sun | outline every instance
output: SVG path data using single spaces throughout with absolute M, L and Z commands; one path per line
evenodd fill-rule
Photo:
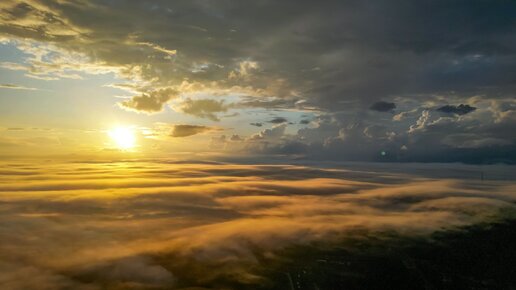
M 135 133 L 133 129 L 129 127 L 123 127 L 119 126 L 109 130 L 108 133 L 109 136 L 114 142 L 119 149 L 126 150 L 134 148 L 136 144 L 136 140 Z

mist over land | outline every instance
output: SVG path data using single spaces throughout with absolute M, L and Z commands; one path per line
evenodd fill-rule
M 490 224 L 503 224 L 514 219 L 515 205 L 514 167 L 504 165 L 476 166 L 472 165 L 340 163 L 320 164 L 238 164 L 215 162 L 194 163 L 163 160 L 82 161 L 10 161 L 2 163 L 0 223 L 1 283 L 4 289 L 289 289 L 291 283 L 304 283 L 300 289 L 372 289 L 384 283 L 404 289 L 429 285 L 501 285 L 513 280 L 508 272 L 485 273 L 479 277 L 467 267 L 483 266 L 477 256 L 496 254 L 498 250 L 489 247 L 489 243 L 501 243 L 491 234 L 493 240 L 467 229 L 491 229 Z M 469 262 L 463 261 L 461 239 L 475 247 Z M 507 248 L 514 238 L 510 225 L 502 234 L 504 251 L 513 255 Z M 512 265 L 508 257 L 500 257 L 499 265 Z M 452 260 L 457 265 L 446 265 L 435 257 Z M 397 270 L 398 280 L 391 277 Z

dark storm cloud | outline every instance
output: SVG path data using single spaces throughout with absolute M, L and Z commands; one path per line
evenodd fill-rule
M 453 105 L 446 105 L 439 108 L 436 110 L 445 113 L 449 113 L 461 115 L 464 115 L 474 111 L 476 108 L 469 105 L 467 105 L 461 104 L 457 106 Z
M 370 106 L 370 110 L 381 112 L 389 112 L 395 109 L 396 107 L 395 103 L 380 101 L 379 101 Z

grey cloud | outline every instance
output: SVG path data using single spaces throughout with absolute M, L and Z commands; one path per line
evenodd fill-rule
M 245 139 L 241 137 L 241 136 L 237 134 L 233 134 L 229 138 L 224 135 L 213 137 L 211 138 L 210 147 L 211 149 L 222 150 L 226 150 L 231 152 L 234 154 L 241 153 L 242 151 Z
M 448 113 L 460 115 L 464 115 L 472 112 L 476 110 L 476 108 L 469 105 L 467 105 L 461 104 L 457 106 L 453 105 L 446 105 L 439 108 L 436 110 L 444 113 Z
M 492 146 L 513 146 L 513 133 L 508 130 L 513 122 L 514 109 L 485 105 L 499 102 L 511 107 L 514 89 L 512 74 L 516 67 L 516 43 L 514 33 L 516 4 L 506 1 L 493 3 L 489 1 L 433 1 L 429 3 L 398 1 L 328 1 L 323 4 L 306 1 L 256 2 L 227 1 L 207 4 L 202 1 L 136 1 L 96 1 L 82 2 L 29 0 L 2 2 L 1 7 L 0 32 L 28 56 L 23 64 L 3 63 L 2 67 L 23 71 L 33 77 L 44 78 L 81 77 L 83 73 L 112 73 L 134 85 L 142 94 L 120 103 L 121 107 L 135 111 L 160 112 L 171 98 L 152 93 L 152 88 L 171 88 L 179 94 L 211 93 L 221 99 L 197 103 L 193 99 L 178 107 L 178 111 L 217 121 L 230 104 L 221 102 L 228 96 L 238 96 L 242 100 L 231 104 L 231 109 L 260 108 L 279 110 L 311 110 L 335 118 L 332 122 L 320 123 L 314 119 L 314 127 L 299 131 L 292 144 L 304 144 L 308 151 L 320 152 L 343 140 L 339 132 L 348 130 L 348 140 L 354 138 L 364 144 L 332 149 L 335 156 L 353 155 L 353 150 L 360 150 L 364 156 L 374 156 L 378 150 L 407 147 L 403 154 L 422 147 L 422 139 L 439 146 L 431 148 L 434 156 L 443 150 L 463 148 L 486 148 Z M 443 119 L 437 123 L 450 122 L 450 129 L 433 123 L 416 124 L 421 111 L 443 103 L 467 104 L 478 109 L 462 116 L 456 123 Z M 364 135 L 364 128 L 377 125 L 385 126 L 396 136 L 375 144 L 373 139 Z M 388 123 L 387 114 L 376 114 L 368 108 L 379 99 L 393 101 L 373 104 L 373 111 L 392 111 L 395 105 L 403 112 L 394 116 L 395 124 Z M 361 130 L 351 133 L 348 128 L 354 124 L 361 124 Z M 454 112 L 464 112 L 458 105 Z
M 166 103 L 178 96 L 178 93 L 175 89 L 167 88 L 153 91 L 146 93 L 142 93 L 141 95 L 132 97 L 131 99 L 120 102 L 119 105 L 123 108 L 134 111 L 139 112 L 150 113 L 154 113 L 159 112 L 163 110 Z
M 283 123 L 281 124 L 275 125 L 269 129 L 265 129 L 258 133 L 251 136 L 249 140 L 273 140 L 277 141 L 277 139 L 284 135 L 287 125 L 288 124 Z
M 430 162 L 434 161 L 445 162 L 489 163 L 503 162 L 513 164 L 515 160 L 514 150 L 516 139 L 511 136 L 510 127 L 516 125 L 511 100 L 477 101 L 478 110 L 459 118 L 452 116 L 443 116 L 433 111 L 418 108 L 405 112 L 404 116 L 395 115 L 394 120 L 400 119 L 406 122 L 395 122 L 378 114 L 366 114 L 358 118 L 349 114 L 323 114 L 313 121 L 313 127 L 299 129 L 296 135 L 285 138 L 265 148 L 269 154 L 285 154 L 300 155 L 307 159 L 388 161 L 392 162 L 419 161 Z
M 382 101 L 379 101 L 370 106 L 370 110 L 381 112 L 389 112 L 395 109 L 396 107 L 395 103 L 386 102 Z
M 170 136 L 175 137 L 186 137 L 211 131 L 216 130 L 218 130 L 215 128 L 198 125 L 186 125 L 180 124 L 182 125 L 174 125 L 172 126 L 172 130 L 170 134 Z
M 231 141 L 241 141 L 242 139 L 239 135 L 235 134 L 233 134 L 230 138 Z
M 262 127 L 263 125 L 264 124 L 260 122 L 256 122 L 254 123 L 250 123 L 250 125 L 257 127 Z
M 256 108 L 275 109 L 280 110 L 284 109 L 288 109 L 296 106 L 296 99 L 277 99 L 279 98 L 271 99 L 264 99 L 260 97 L 255 97 L 248 96 L 243 98 L 241 102 L 234 104 L 234 108 Z
M 283 98 L 291 108 L 300 96 L 316 108 L 329 111 L 363 108 L 376 99 L 399 95 L 426 96 L 453 90 L 461 95 L 485 93 L 493 95 L 507 96 L 512 81 L 508 73 L 514 69 L 514 40 L 512 36 L 514 3 L 493 3 L 478 1 L 464 9 L 465 2 L 436 1 L 428 5 L 398 1 L 387 3 L 376 1 L 374 5 L 352 1 L 331 1 L 321 5 L 307 2 L 259 3 L 242 3 L 235 1 L 206 5 L 201 2 L 181 1 L 173 4 L 163 1 L 137 3 L 129 2 L 87 2 L 76 3 L 45 1 L 28 1 L 24 3 L 7 3 L 3 5 L 2 32 L 8 36 L 51 42 L 66 50 L 82 53 L 104 67 L 117 67 L 124 76 L 137 76 L 161 86 L 170 85 L 178 87 L 186 79 L 192 82 L 216 82 L 220 88 L 250 87 L 254 93 Z M 244 74 L 247 78 L 227 79 L 232 71 Z M 192 70 L 195 64 L 211 68 L 203 71 Z M 230 24 L 224 19 L 234 19 L 236 24 Z
M 272 119 L 267 122 L 274 124 L 279 124 L 288 122 L 288 120 L 286 118 L 282 117 L 276 117 Z
M 220 121 L 216 113 L 227 112 L 228 106 L 224 104 L 224 100 L 219 100 L 205 99 L 193 100 L 188 98 L 183 102 L 182 102 L 179 108 L 182 112 L 202 118 L 206 118 L 215 121 Z

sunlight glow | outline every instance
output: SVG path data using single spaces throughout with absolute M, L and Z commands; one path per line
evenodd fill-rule
M 132 128 L 128 127 L 116 127 L 112 129 L 107 132 L 110 137 L 114 142 L 119 149 L 126 150 L 130 149 L 135 147 L 136 143 L 136 139 L 134 130 Z

